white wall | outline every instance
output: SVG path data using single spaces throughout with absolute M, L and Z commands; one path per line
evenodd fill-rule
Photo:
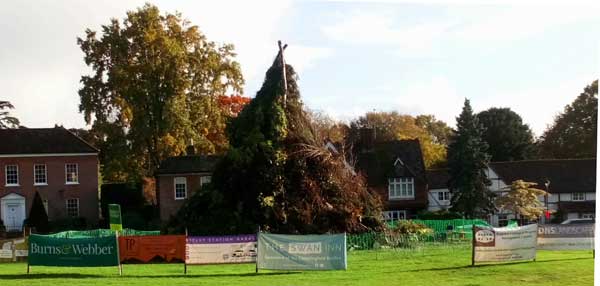
M 446 201 L 439 201 L 438 198 L 438 193 L 441 192 L 448 192 L 450 191 L 446 188 L 444 189 L 433 189 L 429 190 L 428 195 L 428 211 L 437 211 L 450 208 L 450 200 Z

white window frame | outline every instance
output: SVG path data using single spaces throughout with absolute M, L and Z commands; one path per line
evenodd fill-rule
M 438 196 L 437 198 L 439 202 L 449 202 L 451 198 L 450 193 L 449 191 L 440 191 L 439 193 L 438 191 Z M 442 198 L 440 200 L 440 194 Z
M 18 164 L 9 164 L 5 165 L 5 186 L 8 187 L 15 186 L 19 186 L 19 168 Z M 16 183 L 8 183 L 8 168 L 14 166 L 16 169 Z
M 187 178 L 185 177 L 176 177 L 173 179 L 174 191 L 174 199 L 177 200 L 183 200 L 187 198 Z M 177 185 L 184 185 L 184 193 L 183 197 L 180 196 L 179 198 L 177 195 Z
M 35 186 L 44 186 L 48 185 L 47 166 L 46 164 L 34 164 L 33 169 L 34 181 L 33 179 L 34 185 Z M 42 182 L 38 182 L 38 176 L 36 168 L 43 166 L 44 170 L 44 181 Z
M 206 184 L 211 183 L 212 179 L 212 176 L 204 175 L 206 176 L 201 176 L 200 179 L 200 187 L 201 187 Z
M 403 177 L 399 178 L 388 178 L 388 197 L 390 200 L 397 199 L 415 199 L 415 186 L 413 177 Z
M 79 198 L 70 198 L 65 201 L 66 205 L 66 215 L 69 217 L 79 217 L 80 215 L 80 209 Z M 69 201 L 71 200 L 75 200 L 76 202 L 77 211 L 77 215 L 75 216 L 71 216 L 69 212 Z
M 579 192 L 577 193 L 572 193 L 571 195 L 572 201 L 585 201 L 585 193 Z M 578 196 L 581 195 L 581 198 Z M 576 200 L 576 196 L 577 194 L 577 198 Z
M 406 220 L 406 210 L 392 210 L 388 211 L 384 211 L 383 213 L 384 219 L 386 221 L 393 221 Z M 396 214 L 396 218 L 394 218 L 394 214 Z
M 68 185 L 75 185 L 79 184 L 79 176 L 78 163 L 66 163 L 65 166 L 65 184 Z M 68 166 L 70 165 L 75 165 L 75 175 L 76 181 L 70 181 L 68 180 L 68 176 L 69 172 L 68 171 Z

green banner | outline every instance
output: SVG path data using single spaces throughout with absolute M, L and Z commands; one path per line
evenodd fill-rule
M 28 259 L 29 265 L 60 266 L 115 266 L 119 264 L 117 244 L 116 237 L 80 238 L 73 239 L 63 238 L 56 238 L 40 235 L 32 234 L 29 238 L 29 254 Z
M 118 231 L 122 230 L 122 226 L 121 213 L 120 205 L 116 204 L 109 204 L 109 217 L 110 229 Z
M 258 240 L 258 252 L 257 267 L 260 269 L 283 270 L 345 270 L 347 267 L 346 242 L 346 234 L 326 235 L 286 235 L 259 233 Z

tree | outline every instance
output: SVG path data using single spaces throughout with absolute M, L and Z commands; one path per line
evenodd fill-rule
M 337 143 L 344 143 L 349 131 L 349 127 L 342 122 L 337 121 L 332 118 L 328 115 L 322 111 L 314 110 L 307 110 L 307 115 L 311 123 L 315 130 L 317 136 L 328 140 Z
M 237 95 L 228 96 L 222 95 L 218 97 L 219 107 L 224 111 L 227 116 L 232 118 L 238 116 L 243 109 L 251 100 L 251 98 Z
M 446 146 L 448 145 L 450 136 L 452 135 L 453 131 L 445 122 L 436 119 L 434 115 L 418 115 L 415 119 L 415 124 L 420 127 L 424 129 L 429 133 L 432 138 L 434 143 L 439 144 Z
M 267 73 L 263 85 L 254 98 L 231 123 L 227 128 L 230 148 L 223 160 L 219 162 L 213 175 L 212 186 L 201 190 L 188 200 L 171 222 L 176 231 L 186 227 L 194 233 L 237 233 L 254 232 L 259 225 L 265 231 L 290 233 L 355 232 L 381 228 L 381 204 L 377 196 L 368 191 L 364 179 L 347 169 L 341 156 L 333 154 L 326 149 L 311 124 L 302 104 L 294 70 L 291 65 L 285 65 L 287 92 L 284 98 L 283 67 L 280 53 Z
M 19 121 L 16 117 L 10 116 L 10 114 L 8 110 L 13 109 L 14 109 L 14 107 L 10 102 L 6 101 L 0 101 L 0 129 L 17 128 L 21 125 Z
M 515 180 L 511 185 L 506 187 L 505 190 L 509 190 L 507 194 L 496 198 L 496 203 L 498 208 L 510 210 L 521 217 L 530 220 L 535 220 L 542 216 L 544 210 L 542 202 L 539 201 L 538 197 L 548 194 L 543 190 L 531 187 L 537 185 L 536 183 L 528 182 L 521 180 Z
M 440 167 L 445 164 L 446 158 L 446 146 L 441 143 L 436 143 L 435 137 L 426 129 L 418 125 L 415 117 L 408 115 L 402 115 L 394 111 L 395 112 L 369 112 L 355 120 L 351 122 L 348 144 L 355 145 L 360 139 L 360 129 L 366 127 L 375 128 L 376 134 L 376 142 L 384 142 L 393 140 L 412 139 L 419 139 L 424 159 L 424 163 L 427 168 Z M 425 124 L 425 119 L 421 118 L 420 124 Z
M 48 217 L 42 200 L 38 192 L 36 190 L 34 197 L 33 203 L 32 204 L 27 221 L 27 225 L 35 228 L 37 232 L 42 233 L 47 233 L 49 230 Z
M 492 162 L 503 161 L 513 161 L 529 159 L 533 156 L 534 140 L 532 131 L 527 124 L 524 124 L 520 116 L 516 113 L 508 108 L 491 108 L 477 114 L 477 118 L 484 128 L 482 136 L 483 140 L 489 145 L 488 153 L 490 154 Z
M 474 114 L 468 99 L 466 99 L 461 113 L 457 119 L 456 131 L 451 137 L 450 144 L 448 148 L 448 162 L 450 177 L 448 184 L 452 196 L 451 201 L 452 206 L 451 210 L 462 214 L 468 218 L 480 218 L 491 213 L 495 210 L 494 203 L 494 194 L 487 188 L 492 184 L 486 175 L 487 166 L 489 162 L 489 156 L 487 152 L 488 147 L 486 142 L 482 138 L 483 128 Z
M 597 132 L 598 96 L 598 80 L 595 80 L 593 83 L 585 87 L 584 92 L 579 95 L 571 104 L 566 106 L 562 114 L 558 115 L 555 119 L 553 125 L 547 129 L 541 137 L 539 144 L 540 156 L 544 158 L 596 158 Z
M 198 150 L 204 153 L 224 152 L 227 148 L 224 132 L 226 119 L 218 103 L 218 97 L 229 91 L 241 92 L 243 81 L 239 65 L 234 59 L 235 55 L 232 45 L 217 46 L 214 42 L 208 41 L 197 26 L 193 26 L 178 13 L 161 15 L 157 6 L 147 4 L 135 11 L 130 11 L 122 22 L 112 19 L 110 24 L 102 26 L 102 35 L 98 39 L 97 32 L 87 29 L 85 38 L 78 38 L 78 43 L 84 54 L 85 63 L 92 68 L 93 74 L 82 76 L 81 81 L 83 85 L 79 92 L 81 102 L 79 108 L 84 114 L 86 123 L 92 124 L 92 130 L 102 139 L 99 144 L 105 180 L 112 181 L 138 180 L 151 174 L 164 157 L 181 154 L 192 138 Z

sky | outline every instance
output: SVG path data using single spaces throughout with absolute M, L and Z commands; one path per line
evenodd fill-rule
M 599 6 L 592 1 L 479 1 L 475 0 L 455 1 L 431 0 L 407 1 L 137 1 L 23 0 L 19 1 L 3 1 L 0 10 L 0 100 L 8 100 L 16 107 L 11 112 L 27 127 L 51 127 L 55 124 L 78 128 L 88 128 L 78 108 L 81 76 L 90 73 L 75 39 L 83 36 L 86 29 L 98 30 L 112 18 L 123 19 L 128 11 L 152 2 L 164 12 L 178 11 L 200 29 L 213 42 L 234 44 L 245 80 L 244 95 L 254 97 L 277 51 L 277 39 L 287 43 L 286 62 L 294 66 L 299 75 L 299 86 L 304 103 L 311 109 L 322 111 L 338 120 L 347 121 L 371 111 L 395 111 L 409 115 L 431 114 L 453 126 L 467 97 L 477 113 L 492 107 L 508 107 L 520 114 L 538 137 L 559 113 L 582 92 L 584 87 L 598 78 L 600 62 L 600 17 L 596 17 Z

